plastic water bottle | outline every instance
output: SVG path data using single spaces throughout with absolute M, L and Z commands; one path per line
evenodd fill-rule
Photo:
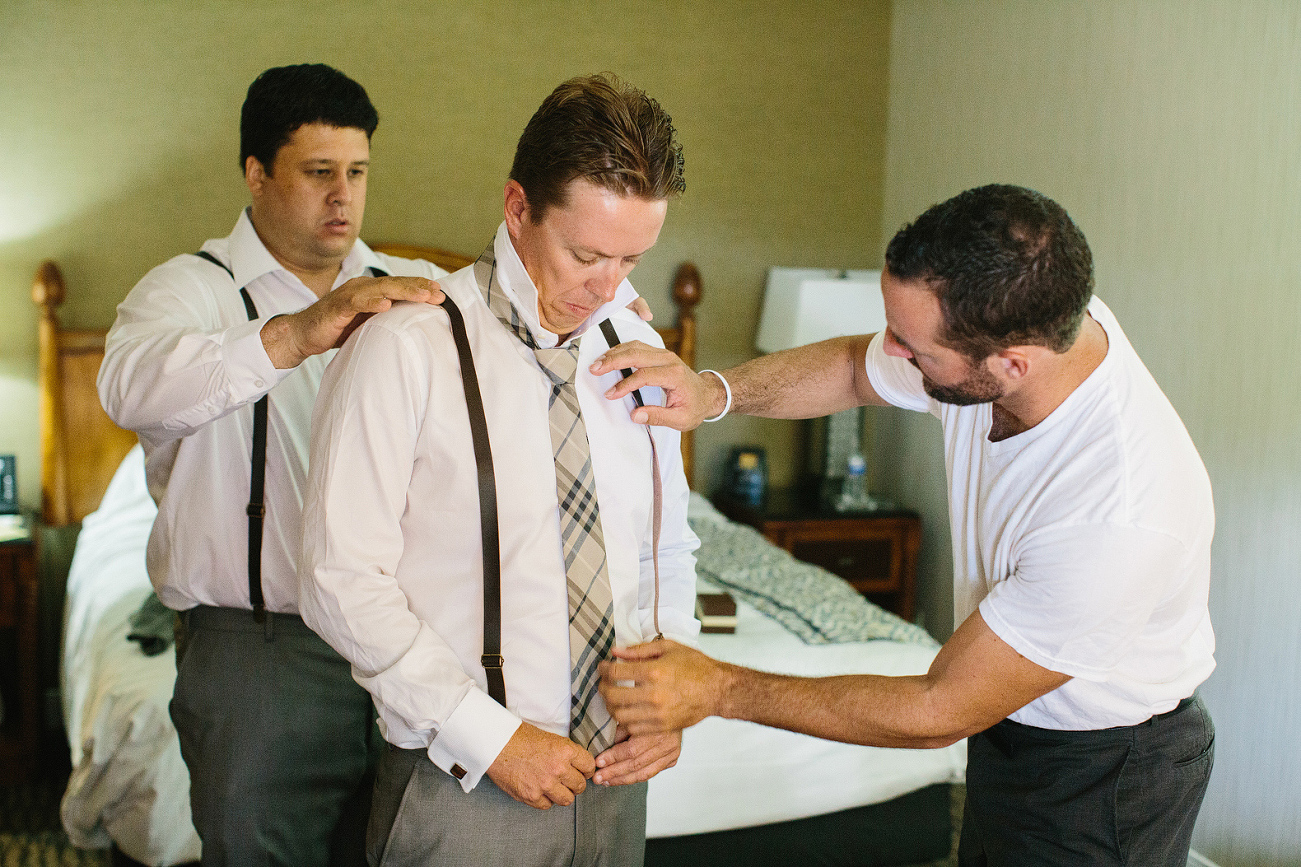
M 848 458 L 846 475 L 843 480 L 840 498 L 836 503 L 836 510 L 841 511 L 864 511 L 873 509 L 875 505 L 867 490 L 866 481 L 866 463 L 864 458 L 859 452 L 854 452 Z

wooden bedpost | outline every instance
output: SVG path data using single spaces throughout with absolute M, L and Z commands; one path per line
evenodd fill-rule
M 63 526 L 70 523 L 67 482 L 67 466 L 62 408 L 62 380 L 59 355 L 59 325 L 56 309 L 65 300 L 66 288 L 60 269 L 53 261 L 44 261 L 37 270 L 32 287 L 32 299 L 40 309 L 39 336 L 39 393 L 40 431 L 42 446 L 42 519 L 47 526 Z
M 683 262 L 675 274 L 672 296 L 678 307 L 679 354 L 685 363 L 694 370 L 696 365 L 696 343 L 697 337 L 695 308 L 702 298 L 702 288 L 699 270 L 692 262 Z M 694 488 L 694 430 L 682 433 L 681 448 L 685 475 L 689 485 Z
M 106 329 L 65 329 L 60 324 L 56 310 L 66 297 L 66 284 L 58 266 L 50 260 L 40 266 L 33 281 L 32 298 L 41 311 L 39 327 L 39 373 L 40 417 L 42 448 L 42 522 L 54 528 L 77 523 L 98 506 L 103 493 L 126 452 L 136 443 L 136 435 L 114 425 L 100 404 L 95 380 L 103 358 Z

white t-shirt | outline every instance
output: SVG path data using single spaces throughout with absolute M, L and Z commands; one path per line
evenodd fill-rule
M 938 416 L 943 425 L 955 570 L 955 620 L 960 623 L 978 608 L 990 629 L 1029 661 L 1074 678 L 1008 717 L 1023 724 L 1059 730 L 1090 730 L 1134 724 L 1171 709 L 1207 678 L 1214 667 L 1214 639 L 1207 608 L 1214 515 L 1209 478 L 1185 427 L 1128 341 L 1110 310 L 1095 296 L 1088 312 L 1105 330 L 1109 343 L 1105 359 L 1061 405 L 1034 428 L 999 442 L 989 442 L 992 405 L 960 406 L 939 403 L 924 393 L 921 373 L 904 359 L 886 356 L 881 334 L 870 344 L 866 368 L 876 393 L 892 404 Z

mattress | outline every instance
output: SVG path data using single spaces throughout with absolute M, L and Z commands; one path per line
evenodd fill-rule
M 656 838 L 741 828 L 820 815 L 857 806 L 880 803 L 935 783 L 963 782 L 966 762 L 965 740 L 943 749 L 917 750 L 868 747 L 838 743 L 747 722 L 710 717 L 684 732 L 682 754 L 676 766 L 660 773 L 649 783 L 647 835 Z M 745 602 L 738 600 L 736 634 L 701 634 L 700 650 L 721 660 L 771 672 L 798 675 L 876 674 L 905 675 L 925 673 L 937 651 L 937 645 L 882 640 L 809 645 Z M 707 501 L 693 493 L 690 513 L 693 523 L 703 520 L 727 521 Z M 719 590 L 702 577 L 700 590 Z

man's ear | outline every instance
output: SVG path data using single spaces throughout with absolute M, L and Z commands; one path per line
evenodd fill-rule
M 512 179 L 507 182 L 504 192 L 504 203 L 505 219 L 510 236 L 514 240 L 518 240 L 523 223 L 528 219 L 529 211 L 527 197 L 523 188 L 517 181 Z
M 245 165 L 245 177 L 247 185 L 254 196 L 260 195 L 264 184 L 268 176 L 258 158 L 251 155 L 246 158 Z
M 995 363 L 1002 372 L 1005 378 L 1013 381 L 1022 379 L 1029 373 L 1033 363 L 1033 351 L 1041 347 L 1033 347 L 1013 346 L 1002 350 L 994 356 Z

